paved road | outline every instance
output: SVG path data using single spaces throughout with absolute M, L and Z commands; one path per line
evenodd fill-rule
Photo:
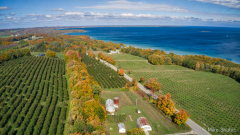
M 193 133 L 200 135 L 212 135 L 196 123 L 189 118 L 186 123 L 187 124 L 192 128 Z M 151 94 L 151 92 L 144 87 L 144 86 L 139 83 L 138 82 L 138 87 L 144 92 L 147 94 Z M 100 61 L 110 67 L 114 70 L 117 71 L 117 68 L 107 62 L 100 59 Z M 124 73 L 124 76 L 127 80 L 132 81 L 132 78 L 128 76 L 128 75 Z M 176 111 L 178 112 L 177 108 Z M 156 99 L 156 94 L 155 97 Z

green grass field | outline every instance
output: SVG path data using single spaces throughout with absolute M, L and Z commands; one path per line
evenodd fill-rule
M 112 101 L 114 97 L 119 97 L 119 108 L 115 114 L 121 114 L 126 113 L 127 115 L 127 122 L 123 122 L 125 125 L 127 130 L 129 130 L 137 127 L 136 122 L 136 120 L 140 117 L 146 117 L 148 120 L 153 130 L 153 131 L 148 132 L 152 135 L 166 134 L 175 133 L 186 132 L 190 130 L 190 127 L 185 130 L 180 130 L 176 128 L 176 126 L 167 119 L 155 108 L 150 104 L 147 102 L 142 100 L 142 98 L 133 91 L 121 91 L 120 88 L 118 89 L 103 89 L 102 93 L 101 94 L 102 102 L 103 102 L 110 98 Z M 118 134 L 118 128 L 117 123 L 111 122 L 107 122 L 106 127 L 108 131 L 111 135 L 115 135 Z M 140 114 L 136 113 L 137 109 L 141 111 L 141 113 Z M 133 116 L 132 117 L 133 121 L 130 121 L 129 115 Z M 137 100 L 137 107 L 136 104 L 136 98 Z M 112 130 L 109 129 L 112 128 Z
M 56 52 L 56 56 L 59 58 L 64 59 L 64 54 L 59 52 Z M 46 52 L 45 52 L 31 52 L 31 55 L 35 56 L 39 56 L 37 55 L 41 53 L 46 54 Z
M 0 38 L 7 38 L 12 36 L 9 35 L 4 35 L 0 36 Z
M 240 122 L 239 123 L 240 105 L 240 84 L 232 78 L 220 74 L 216 74 L 209 72 L 195 71 L 184 67 L 172 65 L 152 65 L 148 63 L 146 59 L 135 56 L 128 54 L 107 54 L 112 57 L 116 62 L 116 67 L 120 66 L 124 69 L 126 74 L 130 69 L 132 72 L 130 76 L 139 80 L 140 77 L 144 77 L 146 80 L 150 78 L 156 78 L 162 85 L 162 91 L 164 95 L 169 92 L 172 96 L 173 101 L 174 100 L 178 107 L 188 110 L 191 116 L 189 117 L 196 122 L 203 127 L 207 128 L 207 127 L 211 128 L 220 129 L 221 127 L 227 129 L 236 129 L 235 133 L 240 134 L 239 128 Z M 210 132 L 213 134 L 220 134 L 215 132 Z

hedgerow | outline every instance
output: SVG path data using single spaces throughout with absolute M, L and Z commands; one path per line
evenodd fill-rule
M 95 131 L 95 134 L 100 134 L 105 133 L 105 129 L 101 126 L 101 121 L 102 123 L 105 121 L 106 117 L 106 113 L 105 109 L 100 103 L 97 97 L 95 100 L 94 96 L 99 96 L 101 89 L 100 88 L 97 82 L 89 75 L 87 70 L 87 66 L 81 62 L 81 58 L 80 54 L 76 51 L 70 50 L 65 54 L 64 58 L 66 61 L 66 69 L 69 80 L 69 87 L 71 100 L 70 101 L 70 107 L 67 126 L 69 127 L 68 133 L 73 133 L 77 132 L 82 134 L 91 132 Z M 93 91 L 98 91 L 100 92 L 96 92 L 94 95 Z M 64 113 L 64 111 L 62 115 L 66 115 Z M 86 125 L 90 125 L 91 126 L 86 126 Z M 66 86 L 64 83 L 64 87 Z M 94 87 L 97 86 L 99 87 Z M 92 130 L 87 130 L 90 129 Z

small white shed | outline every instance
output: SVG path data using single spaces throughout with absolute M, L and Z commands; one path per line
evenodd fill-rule
M 152 129 L 148 121 L 145 117 L 140 117 L 137 119 L 137 123 L 138 127 L 144 129 L 142 130 L 152 131 Z
M 106 102 L 106 111 L 111 113 L 115 112 L 114 104 L 112 100 L 111 99 L 107 99 Z
M 124 123 L 119 123 L 118 125 L 119 133 L 126 133 L 126 129 Z

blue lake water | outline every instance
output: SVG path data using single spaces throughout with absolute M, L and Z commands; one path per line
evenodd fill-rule
M 143 48 L 147 48 L 163 50 L 167 52 L 174 52 L 175 54 L 184 55 L 190 54 L 195 56 L 195 54 L 200 55 L 204 54 L 207 56 L 223 58 L 232 61 L 236 63 L 240 63 L 240 28 L 234 28 L 212 27 L 97 27 L 93 28 L 83 28 L 87 32 L 71 33 L 66 33 L 69 35 L 87 35 L 94 39 L 106 41 L 111 41 L 117 43 L 122 43 L 128 46 L 133 46 Z

